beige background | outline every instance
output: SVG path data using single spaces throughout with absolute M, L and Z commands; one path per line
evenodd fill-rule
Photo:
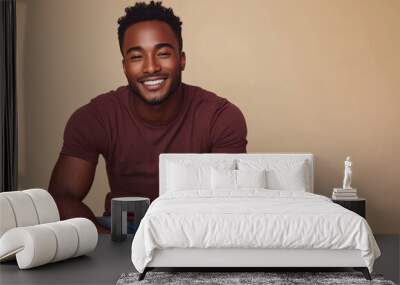
M 316 158 L 315 188 L 317 193 L 330 196 L 332 188 L 341 185 L 344 156 L 351 155 L 354 162 L 353 173 L 353 186 L 359 188 L 359 194 L 367 199 L 367 216 L 375 233 L 400 233 L 400 151 L 400 0 L 349 0 L 219 1 L 210 0 L 194 1 L 164 1 L 167 6 L 172 6 L 183 21 L 184 49 L 187 55 L 187 68 L 183 75 L 184 81 L 211 90 L 235 103 L 244 112 L 248 126 L 248 152 L 312 152 Z M 40 187 L 47 188 L 51 172 L 60 151 L 65 123 L 73 111 L 97 95 L 125 84 L 117 38 L 117 18 L 123 14 L 123 9 L 134 1 L 105 1 L 17 0 L 18 57 L 19 159 L 19 174 L 20 188 Z M 101 158 L 92 190 L 85 200 L 97 215 L 101 213 L 108 184 L 103 160 Z

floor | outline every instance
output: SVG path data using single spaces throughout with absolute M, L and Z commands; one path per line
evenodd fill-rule
M 400 284 L 400 235 L 374 235 L 381 251 L 381 256 L 376 261 L 374 267 L 374 272 L 384 274 L 385 279 L 392 280 L 395 284 Z
M 19 270 L 15 261 L 0 264 L 0 284 L 5 285 L 10 284 L 14 285 L 19 284 L 88 284 L 115 284 L 119 277 L 122 273 L 135 271 L 130 259 L 130 250 L 132 237 L 125 241 L 120 243 L 111 242 L 109 235 L 99 235 L 99 245 L 96 250 L 85 256 L 80 257 L 46 265 L 28 270 Z M 383 255 L 375 261 L 374 273 L 379 273 L 384 275 L 385 279 L 391 280 L 395 283 L 400 285 L 400 235 L 376 235 L 375 237 Z M 306 271 L 313 271 L 311 268 Z

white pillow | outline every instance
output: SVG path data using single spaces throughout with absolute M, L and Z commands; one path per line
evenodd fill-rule
M 218 169 L 212 168 L 211 171 L 211 189 L 215 190 L 222 189 L 227 189 L 234 190 L 237 188 L 236 175 L 236 170 L 222 169 Z
M 207 160 L 188 160 L 180 160 L 168 161 L 166 165 L 166 170 L 167 174 L 166 181 L 166 185 L 167 191 L 171 191 L 200 190 L 211 190 L 211 168 L 220 169 L 235 169 L 235 160 L 217 160 L 213 161 Z
M 267 171 L 264 169 L 260 170 L 236 170 L 237 178 L 237 187 L 240 188 L 267 188 Z
M 306 191 L 311 188 L 309 180 L 309 170 L 307 161 L 301 160 L 291 160 L 251 159 L 238 159 L 238 170 L 257 170 L 266 169 L 267 182 L 266 189 L 274 190 Z
M 210 173 L 209 173 L 211 168 L 206 166 L 202 167 L 179 165 L 181 164 L 170 163 L 168 167 L 169 176 L 167 182 L 167 186 L 169 190 L 174 191 L 180 191 L 198 189 L 209 189 L 210 187 L 209 179 Z
M 307 187 L 307 176 L 303 174 L 305 173 L 305 168 L 304 163 L 293 168 L 282 170 L 274 169 L 267 172 L 268 189 L 279 190 L 306 191 Z
M 242 188 L 266 188 L 266 173 L 265 169 L 259 170 L 224 170 L 212 168 L 211 173 L 211 188 L 214 190 L 222 190 L 220 189 L 229 190 L 236 190 Z

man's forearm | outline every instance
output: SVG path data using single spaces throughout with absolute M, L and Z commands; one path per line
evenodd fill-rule
M 52 194 L 54 198 L 56 203 L 62 220 L 67 219 L 78 217 L 83 217 L 91 220 L 95 224 L 97 228 L 100 233 L 105 233 L 109 231 L 98 225 L 95 216 L 88 206 L 81 201 L 75 198 L 71 197 L 67 195 L 56 195 Z
M 57 194 L 55 195 L 52 193 L 58 208 L 60 214 L 60 218 L 63 219 L 67 219 L 77 217 L 84 217 L 89 219 L 95 222 L 96 220 L 95 216 L 88 206 L 86 205 L 81 201 L 68 195 Z

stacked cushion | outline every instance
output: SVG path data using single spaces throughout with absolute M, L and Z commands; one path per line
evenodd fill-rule
M 17 227 L 33 226 L 39 224 L 59 221 L 60 219 L 58 210 L 54 200 L 48 192 L 42 189 L 31 189 L 27 190 L 21 191 L 4 192 L 0 193 L 0 209 L 1 213 L 0 232 L 0 237 L 8 230 Z
M 0 239 L 0 260 L 9 260 L 15 256 L 20 269 L 26 269 L 82 255 L 91 251 L 96 247 L 98 238 L 97 234 L 97 230 L 95 226 L 90 220 L 83 218 L 76 218 L 58 222 L 25 227 L 20 227 L 14 228 L 6 232 Z
M 0 237 L 7 231 L 10 229 L 14 228 L 17 226 L 16 221 L 11 204 L 8 199 L 6 199 L 0 192 Z
M 98 234 L 95 226 L 90 220 L 83 218 L 77 218 L 61 221 L 57 207 L 53 198 L 46 190 L 40 189 L 30 189 L 22 191 L 4 192 L 0 193 L 0 261 L 4 261 L 16 258 L 20 269 L 25 269 L 82 255 L 92 251 L 97 245 Z

